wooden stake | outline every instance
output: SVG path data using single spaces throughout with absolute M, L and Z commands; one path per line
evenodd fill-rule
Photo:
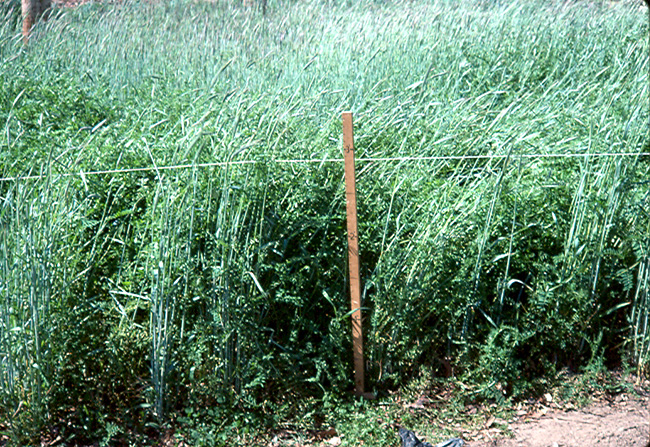
M 349 259 L 350 298 L 351 296 L 353 353 L 355 376 L 355 394 L 364 396 L 364 366 L 363 349 L 360 276 L 359 269 L 359 251 L 357 221 L 356 188 L 352 112 L 343 112 L 342 116 L 343 128 L 343 145 L 345 164 L 345 174 L 347 213 L 348 247 Z

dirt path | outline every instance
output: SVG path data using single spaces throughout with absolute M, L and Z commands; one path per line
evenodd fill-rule
M 610 399 L 601 399 L 580 410 L 543 410 L 522 420 L 510 423 L 509 428 L 514 434 L 513 438 L 505 439 L 493 438 L 488 431 L 481 436 L 484 440 L 469 443 L 470 447 L 633 447 L 647 447 L 650 434 L 650 395 L 632 396 L 625 393 Z

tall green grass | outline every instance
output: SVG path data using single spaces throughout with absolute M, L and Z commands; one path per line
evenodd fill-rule
M 90 205 L 90 201 L 73 189 L 78 185 L 74 180 L 51 177 L 50 166 L 44 166 L 39 172 L 44 178 L 39 182 L 17 180 L 4 190 L 0 212 L 0 238 L 2 246 L 0 298 L 2 302 L 2 321 L 0 328 L 2 367 L 0 371 L 3 412 L 11 440 L 22 443 L 34 436 L 51 415 L 50 391 L 54 381 L 61 352 L 56 347 L 57 332 L 60 328 L 59 314 L 70 311 L 61 307 L 67 300 L 71 289 L 88 270 L 80 251 L 91 243 L 80 236 L 84 225 L 79 211 Z
M 599 155 L 648 152 L 648 22 L 640 3 L 561 2 L 464 5 L 446 1 L 344 3 L 308 1 L 270 3 L 267 15 L 227 3 L 184 2 L 93 4 L 60 11 L 38 26 L 28 46 L 22 47 L 16 16 L 0 25 L 0 177 L 15 177 L 44 172 L 43 178 L 2 181 L 2 388 L 1 414 L 10 415 L 14 433 L 31 423 L 61 425 L 69 443 L 118 437 L 175 419 L 191 425 L 196 413 L 217 431 L 240 423 L 231 409 L 245 409 L 268 422 L 298 410 L 281 397 L 290 394 L 321 398 L 352 386 L 346 285 L 343 166 L 326 160 L 340 157 L 340 112 L 350 109 L 355 113 L 362 268 L 369 383 L 379 390 L 404 383 L 424 366 L 464 381 L 475 397 L 502 400 L 535 392 L 559 370 L 628 365 L 647 373 L 648 156 Z M 150 166 L 149 171 L 90 175 L 81 172 Z M 371 161 L 380 157 L 429 157 L 466 156 L 454 159 Z M 201 163 L 253 161 L 251 164 L 199 167 Z M 190 168 L 163 170 L 179 163 Z

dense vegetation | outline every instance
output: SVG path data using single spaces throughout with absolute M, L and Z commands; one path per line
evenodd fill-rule
M 355 113 L 363 290 L 368 383 L 379 393 L 402 386 L 423 372 L 461 382 L 469 398 L 500 402 L 537 393 L 564 369 L 623 367 L 648 372 L 650 274 L 649 155 L 631 155 L 650 151 L 647 11 L 638 3 L 580 2 L 326 1 L 270 2 L 267 13 L 226 3 L 175 1 L 84 5 L 59 11 L 37 28 L 28 46 L 22 47 L 16 11 L 4 5 L 0 36 L 0 427 L 15 445 L 32 443 L 42 431 L 53 431 L 69 444 L 122 442 L 170 423 L 209 445 L 228 444 L 227 437 L 304 412 L 321 415 L 352 388 L 346 265 L 344 188 L 341 158 L 340 113 L 349 109 Z M 456 156 L 457 158 L 380 161 L 371 158 Z M 142 171 L 96 173 L 135 168 Z

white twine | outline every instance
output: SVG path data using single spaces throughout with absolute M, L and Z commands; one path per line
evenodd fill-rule
M 559 154 L 530 154 L 474 155 L 407 157 L 380 157 L 376 158 L 368 157 L 356 158 L 357 162 L 382 162 L 405 161 L 433 161 L 456 160 L 501 159 L 508 157 L 513 158 L 576 158 L 599 157 L 632 157 L 649 156 L 650 152 L 636 152 L 634 153 L 581 153 Z M 242 160 L 234 161 L 188 164 L 182 164 L 166 166 L 153 166 L 129 168 L 61 173 L 55 175 L 62 177 L 99 175 L 106 174 L 114 174 L 155 171 L 189 169 L 193 169 L 213 167 L 222 167 L 232 165 L 241 165 L 263 163 L 259 160 Z M 289 159 L 269 160 L 273 163 L 284 164 L 317 163 L 344 163 L 344 158 L 326 158 L 322 159 Z M 0 178 L 0 182 L 46 178 L 46 174 L 32 175 Z

